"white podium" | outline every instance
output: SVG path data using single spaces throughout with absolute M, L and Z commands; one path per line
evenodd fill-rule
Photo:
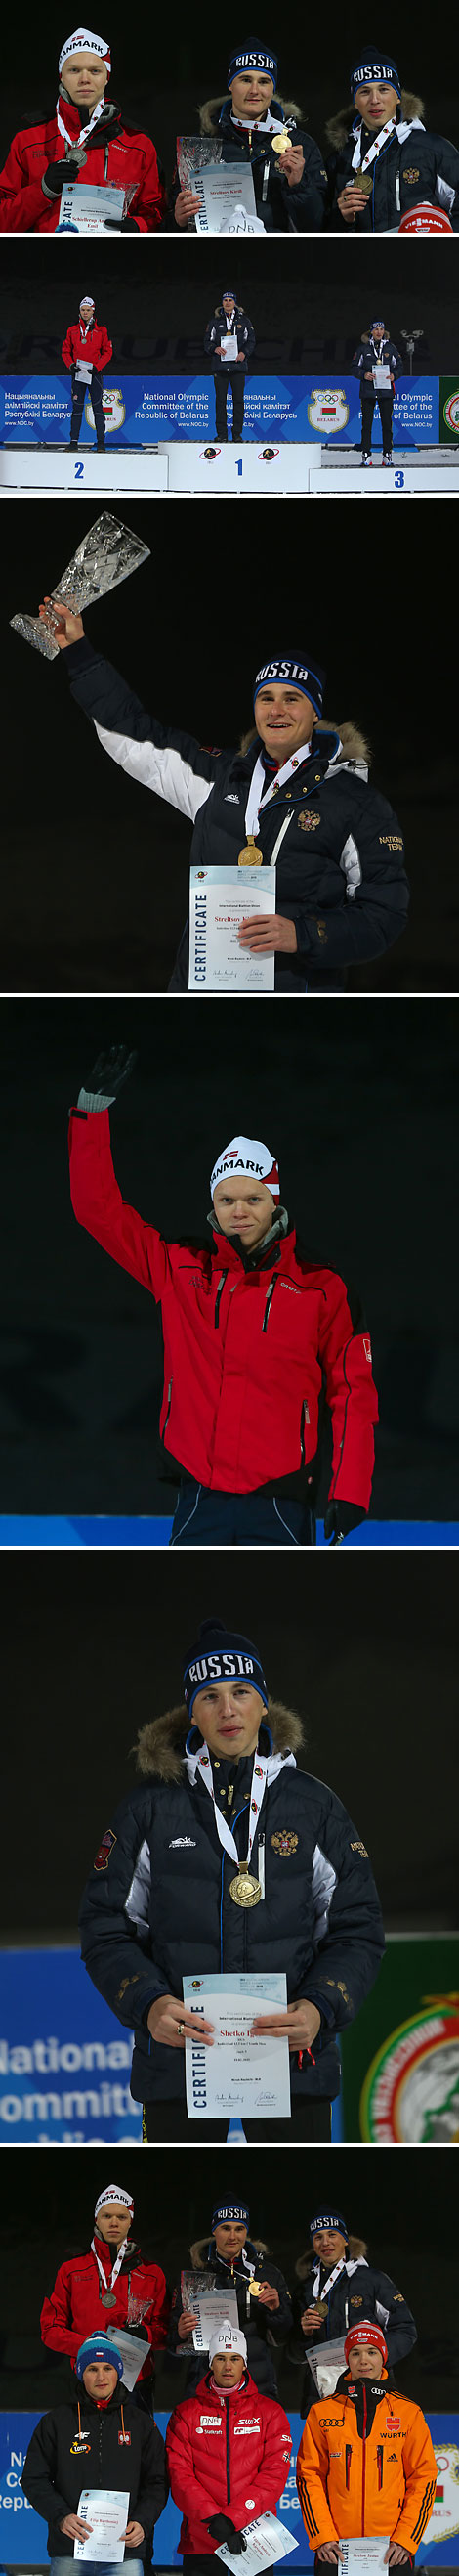
M 0 449 L 0 491 L 9 490 L 25 496 L 29 492 L 104 493 L 109 503 L 117 493 L 148 495 L 167 490 L 168 480 L 167 455 L 155 451 L 150 454 L 109 450 L 108 441 L 103 453 L 82 448 L 75 450 L 27 446 L 22 449 L 5 446 Z
M 392 467 L 384 467 L 375 464 L 369 469 L 357 464 L 344 470 L 326 466 L 322 471 L 315 466 L 309 477 L 309 490 L 311 495 L 325 499 L 338 496 L 342 499 L 357 495 L 365 499 L 416 497 L 431 493 L 440 497 L 459 493 L 459 457 L 449 465 L 424 465 L 420 455 L 411 461 L 398 463 L 395 451 Z
M 256 493 L 265 496 L 271 492 L 308 494 L 310 466 L 317 462 L 317 447 L 313 445 L 283 443 L 267 438 L 220 445 L 217 440 L 194 442 L 173 442 L 162 451 L 169 457 L 169 493 L 227 493 L 239 496 Z

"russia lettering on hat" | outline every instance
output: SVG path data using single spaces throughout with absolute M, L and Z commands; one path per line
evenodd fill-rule
M 342 2214 L 336 2210 L 327 2216 L 315 2216 L 309 2223 L 309 2231 L 312 2238 L 321 2231 L 332 2230 L 338 2232 L 344 2236 L 347 2242 L 348 2236 L 347 2224 Z
M 233 1138 L 217 1159 L 211 1175 L 210 1186 L 212 1199 L 217 1184 L 220 1180 L 240 1174 L 260 1180 L 269 1190 L 274 1200 L 280 1197 L 280 1187 L 278 1166 L 269 1149 L 264 1143 L 241 1136 Z
M 246 1637 L 228 1629 L 217 1619 L 209 1619 L 201 1624 L 195 1646 L 185 1658 L 183 1680 L 185 1702 L 191 1717 L 196 1696 L 200 1689 L 231 1680 L 249 1683 L 258 1693 L 267 1708 L 268 1694 L 260 1658 L 254 1645 Z
M 212 2211 L 212 2232 L 216 2225 L 234 2222 L 242 2224 L 247 2228 L 249 2227 L 249 2209 L 246 2204 L 220 2204 Z
M 401 92 L 401 83 L 396 63 L 390 56 L 374 53 L 369 48 L 367 56 L 362 55 L 360 61 L 353 65 L 350 74 L 350 87 L 353 98 L 359 88 L 372 82 L 380 82 L 395 88 L 400 98 Z
M 82 51 L 92 52 L 100 56 L 107 64 L 108 71 L 111 71 L 111 55 L 109 42 L 85 28 L 79 28 L 64 42 L 59 56 L 58 67 L 60 74 L 64 62 L 73 54 Z
M 270 77 L 276 84 L 278 71 L 278 60 L 270 48 L 260 45 L 246 46 L 236 48 L 231 55 L 227 77 L 228 88 L 239 74 L 254 71 L 258 71 Z
M 285 682 L 307 696 L 319 717 L 322 713 L 325 673 L 317 663 L 311 667 L 304 656 L 297 656 L 272 657 L 257 673 L 254 686 L 253 699 L 254 706 L 258 691 L 272 682 Z

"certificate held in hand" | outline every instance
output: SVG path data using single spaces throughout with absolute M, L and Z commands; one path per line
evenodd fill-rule
M 189 989 L 205 991 L 274 991 L 275 953 L 254 953 L 239 944 L 238 931 L 243 921 L 258 914 L 276 915 L 276 870 L 244 864 L 239 867 L 233 865 L 202 868 L 190 866 L 190 946 Z

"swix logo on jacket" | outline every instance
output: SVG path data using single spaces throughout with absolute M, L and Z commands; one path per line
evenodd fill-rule
M 218 2511 L 228 2513 L 237 2531 L 264 2512 L 274 2512 L 287 2480 L 291 2454 L 291 2427 L 282 2406 L 271 2396 L 259 2395 L 247 2371 L 237 2389 L 215 2392 L 214 2404 L 210 2372 L 191 2397 L 177 2406 L 168 2424 L 166 2450 L 173 2497 L 184 2514 L 178 2547 L 186 2554 L 214 2554 L 217 2544 L 208 2531 L 208 2522 Z
M 76 1217 L 113 1257 L 145 1287 L 161 1307 L 164 1353 L 164 1389 L 159 1425 L 166 1459 L 210 1490 L 244 1494 L 297 1476 L 309 1502 L 315 1501 L 320 1399 L 324 1390 L 333 1426 L 333 1459 L 330 1496 L 367 1510 L 371 1491 L 377 1399 L 364 1338 L 364 1316 L 341 1276 L 323 1264 L 312 1264 L 299 1248 L 294 1227 L 273 1241 L 266 1253 L 248 1260 L 218 1231 L 203 1250 L 185 1242 L 168 1243 L 131 1208 L 128 1219 L 113 1169 L 108 1112 L 73 1115 L 69 1142 L 72 1201 Z

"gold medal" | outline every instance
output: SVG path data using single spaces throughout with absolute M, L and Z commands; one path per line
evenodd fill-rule
M 259 2298 L 262 2285 L 260 2281 L 250 2280 L 248 2287 L 250 2298 Z
M 254 837 L 249 833 L 247 843 L 238 855 L 238 866 L 242 867 L 255 866 L 262 863 L 262 852 Z
M 261 1888 L 259 1880 L 253 1877 L 249 1871 L 247 1864 L 241 1864 L 237 1876 L 230 1882 L 229 1893 L 234 1902 L 244 1907 L 249 1907 L 259 1903 L 261 1896 Z
M 283 156 L 287 150 L 293 147 L 294 138 L 287 128 L 283 128 L 280 132 L 275 133 L 271 138 L 272 145 L 272 149 L 275 154 Z
M 317 2321 L 321 2323 L 326 2321 L 328 2312 L 327 2302 L 320 2299 L 315 2303 L 315 2309 Z

